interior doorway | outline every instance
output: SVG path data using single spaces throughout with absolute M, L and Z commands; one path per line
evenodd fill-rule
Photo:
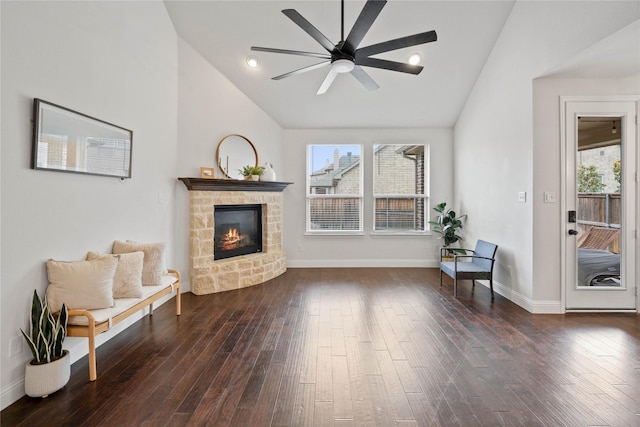
M 636 113 L 637 102 L 625 101 L 565 99 L 563 103 L 563 142 L 565 157 L 563 164 L 564 189 L 563 228 L 565 309 L 570 310 L 637 310 L 636 290 L 637 286 L 637 250 L 638 200 L 636 176 L 638 162 L 637 153 Z

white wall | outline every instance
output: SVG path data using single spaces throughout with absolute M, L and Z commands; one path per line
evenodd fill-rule
M 451 129 L 298 129 L 284 131 L 285 156 L 284 161 L 286 166 L 281 173 L 283 180 L 294 183 L 285 190 L 284 205 L 284 244 L 289 267 L 386 267 L 435 266 L 441 241 L 434 236 L 393 236 L 371 235 L 373 224 L 372 176 L 373 172 L 371 161 L 374 143 L 424 143 L 430 145 L 430 178 L 431 184 L 430 207 L 442 201 L 452 202 L 451 169 L 452 160 L 451 155 L 452 133 Z M 364 144 L 364 235 L 352 236 L 331 236 L 305 235 L 306 177 L 306 148 L 307 144 Z
M 547 287 L 559 288 L 559 272 L 554 271 L 545 276 L 544 283 L 534 279 L 533 271 L 548 268 L 546 264 L 533 264 L 533 260 L 545 259 L 545 254 L 558 246 L 558 239 L 532 239 L 539 230 L 534 225 L 533 200 L 540 201 L 545 188 L 535 185 L 534 176 L 559 176 L 559 155 L 557 151 L 542 157 L 534 155 L 533 124 L 533 80 L 587 47 L 636 20 L 640 15 L 640 2 L 551 2 L 519 1 L 515 5 L 456 124 L 454 134 L 454 193 L 461 210 L 469 213 L 469 226 L 466 230 L 472 241 L 480 237 L 498 244 L 496 276 L 498 291 L 520 305 L 534 312 L 556 312 L 561 309 L 556 292 L 538 291 Z M 519 203 L 517 196 L 522 190 L 527 193 L 527 203 Z
M 114 239 L 130 239 L 144 242 L 169 241 L 168 264 L 173 265 L 175 251 L 172 244 L 173 202 L 176 172 L 178 59 L 176 34 L 162 2 L 3 2 L 1 6 L 1 60 L 2 122 L 1 137 L 2 233 L 1 252 L 1 333 L 2 351 L 0 355 L 2 400 L 3 408 L 23 395 L 24 366 L 31 357 L 25 345 L 20 355 L 8 358 L 9 339 L 19 336 L 19 328 L 27 328 L 31 297 L 34 289 L 43 294 L 47 284 L 45 265 L 46 259 L 75 260 L 83 258 L 88 250 L 110 251 Z M 133 154 L 132 179 L 128 180 L 30 169 L 32 101 L 35 96 L 133 130 Z M 64 341 L 74 360 L 86 353 L 86 339 L 70 338 Z
M 244 135 L 255 145 L 261 166 L 267 161 L 273 164 L 275 171 L 279 176 L 284 167 L 282 143 L 282 130 L 279 125 L 258 107 L 188 44 L 179 37 L 178 42 L 179 68 L 178 91 L 178 130 L 179 150 L 177 154 L 177 177 L 200 177 L 200 167 L 216 167 L 216 177 L 223 176 L 217 165 L 215 152 L 218 142 L 225 136 L 233 133 Z M 188 191 L 181 182 L 176 181 L 175 230 L 176 266 L 183 273 L 185 289 L 188 289 L 189 247 Z

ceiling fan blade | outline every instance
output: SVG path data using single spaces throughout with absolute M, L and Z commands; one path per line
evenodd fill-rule
M 317 95 L 320 95 L 326 93 L 326 92 L 338 74 L 332 67 L 327 75 L 321 85 L 317 92 Z
M 357 19 L 342 46 L 343 50 L 352 54 L 353 54 L 356 49 L 385 5 L 387 0 L 368 0 Z
M 301 68 L 281 75 L 276 76 L 271 79 L 275 80 L 278 80 L 295 75 L 318 69 L 328 65 L 332 62 L 329 61 L 325 61 L 325 62 L 318 63 L 313 65 Z
M 251 49 L 253 51 L 257 51 L 275 53 L 295 55 L 303 56 L 320 58 L 325 59 L 330 59 L 331 55 L 323 53 L 318 53 L 292 50 L 261 47 L 252 46 Z
M 365 57 L 395 50 L 407 47 L 433 42 L 437 40 L 437 34 L 434 30 L 428 32 L 416 34 L 364 47 L 356 50 L 355 55 L 356 58 L 361 57 Z
M 423 66 L 408 64 L 392 61 L 375 58 L 363 57 L 365 58 L 356 58 L 356 65 L 364 66 L 383 69 L 394 71 L 402 72 L 412 74 L 419 74 L 423 70 Z
M 335 47 L 331 41 L 325 36 L 314 26 L 294 9 L 286 9 L 281 11 L 302 29 L 324 47 L 327 51 L 331 53 Z
M 378 85 L 361 67 L 356 65 L 351 73 L 364 87 L 370 91 L 376 90 L 380 87 Z

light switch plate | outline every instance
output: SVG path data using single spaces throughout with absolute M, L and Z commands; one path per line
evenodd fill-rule
M 518 202 L 523 203 L 527 202 L 526 201 L 526 192 L 518 192 Z
M 556 203 L 556 193 L 554 192 L 545 192 L 544 195 L 544 202 L 547 203 Z

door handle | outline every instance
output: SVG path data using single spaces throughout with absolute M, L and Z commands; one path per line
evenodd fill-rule
M 578 235 L 578 231 L 574 229 L 570 229 L 569 231 L 568 229 L 568 234 L 571 235 Z

